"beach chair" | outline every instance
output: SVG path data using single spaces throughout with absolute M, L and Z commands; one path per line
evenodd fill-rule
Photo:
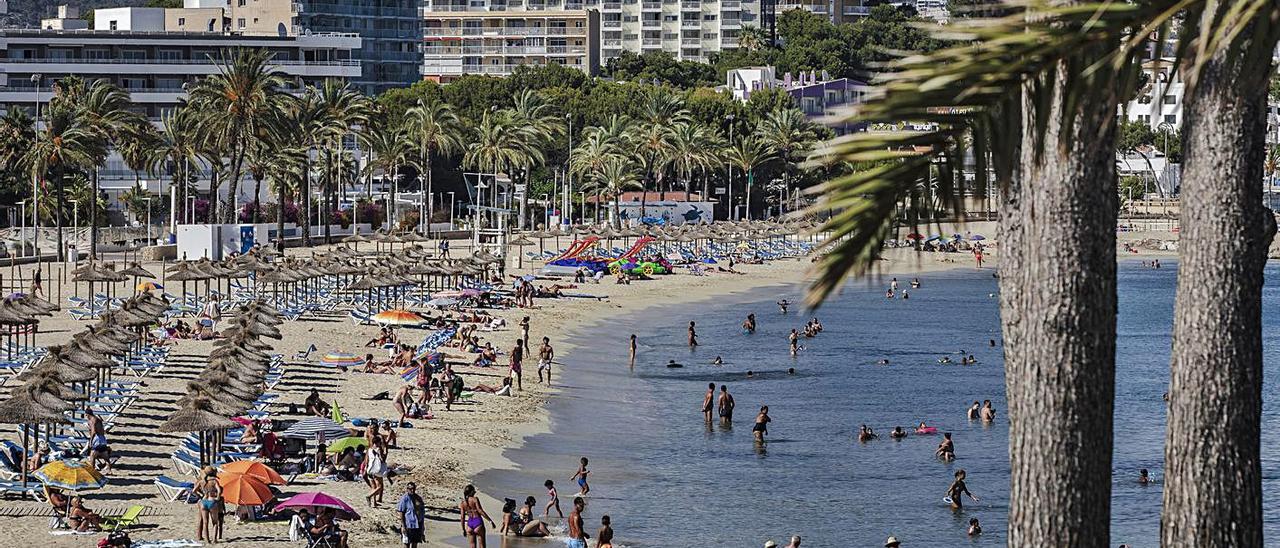
M 199 461 L 198 457 L 179 451 L 175 451 L 171 456 L 171 462 L 173 463 L 175 471 L 183 475 L 190 476 L 198 476 L 202 468 Z
M 329 535 L 322 533 L 317 535 L 312 533 L 309 527 L 303 527 L 301 530 L 308 544 L 308 548 L 336 548 L 337 545 L 334 543 L 334 539 Z
M 308 360 L 311 353 L 317 350 L 316 345 L 310 344 L 306 350 L 298 352 L 294 355 L 294 360 L 304 362 Z
M 140 505 L 132 505 L 120 516 L 112 517 L 106 516 L 102 517 L 101 526 L 104 530 L 108 528 L 113 531 L 136 525 L 144 507 Z
M 194 483 L 174 479 L 167 476 L 162 475 L 155 478 L 154 483 L 162 498 L 166 502 L 174 502 L 181 501 L 185 503 L 191 503 L 194 498 Z
M 20 482 L 12 481 L 0 481 L 0 497 L 8 497 L 12 495 L 17 495 L 21 497 L 29 496 L 33 499 L 39 502 L 47 502 L 43 492 L 43 485 L 38 482 L 29 482 L 27 486 L 23 487 Z

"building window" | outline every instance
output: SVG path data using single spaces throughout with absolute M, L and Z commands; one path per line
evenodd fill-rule
M 109 21 L 109 30 L 114 31 L 118 30 L 118 26 L 117 21 L 113 20 Z
M 179 17 L 177 21 L 178 26 L 185 26 L 185 18 L 181 17 Z
M 1164 122 L 1171 124 L 1177 124 L 1177 116 L 1175 115 L 1164 115 Z
M 1177 104 L 1177 97 L 1173 95 L 1164 95 L 1163 98 L 1163 103 L 1167 105 L 1172 105 Z
M 716 14 L 704 14 L 703 16 L 703 20 L 706 21 L 714 21 L 718 18 Z
M 241 7 L 245 6 L 246 3 L 245 0 L 238 0 L 237 6 Z
M 239 18 L 237 22 L 238 28 L 239 29 L 244 29 L 246 26 L 246 22 L 244 18 Z

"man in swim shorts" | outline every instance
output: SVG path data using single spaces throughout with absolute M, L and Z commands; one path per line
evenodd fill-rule
M 549 344 L 549 337 L 543 337 L 541 346 L 539 350 L 538 372 L 539 382 L 542 382 L 542 373 L 545 368 L 547 375 L 547 384 L 551 385 L 551 367 L 555 354 L 554 348 Z
M 709 383 L 707 393 L 706 391 L 701 409 L 704 415 L 704 419 L 709 422 L 712 417 L 712 410 L 713 402 L 715 399 L 715 383 Z
M 727 391 L 727 385 L 721 385 L 720 389 L 721 391 L 718 401 L 718 410 L 722 423 L 728 424 L 732 422 L 733 411 L 735 404 L 733 397 Z
M 569 538 L 566 542 L 568 548 L 587 548 L 586 540 L 590 537 L 585 533 L 584 522 L 582 513 L 585 508 L 585 500 L 581 497 L 575 497 L 573 504 L 574 508 L 568 518 L 568 534 Z

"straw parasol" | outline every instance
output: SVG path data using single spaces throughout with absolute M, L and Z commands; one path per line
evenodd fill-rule
M 522 235 L 507 243 L 517 246 L 518 250 L 518 263 L 517 267 L 518 269 L 522 268 L 523 247 L 534 244 Z

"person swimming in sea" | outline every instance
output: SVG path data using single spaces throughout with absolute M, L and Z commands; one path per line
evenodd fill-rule
M 871 428 L 869 428 L 866 424 L 861 425 L 859 434 L 858 438 L 860 442 L 866 442 L 877 438 L 878 437 Z
M 674 361 L 674 359 L 671 359 L 666 366 L 666 367 L 671 368 L 680 368 L 684 366 Z
M 711 364 L 715 366 L 721 366 L 725 363 L 724 362 L 721 356 L 717 356 L 712 360 Z
M 895 426 L 890 435 L 892 439 L 899 440 L 903 438 L 907 437 L 908 433 L 903 430 L 901 426 Z
M 753 378 L 754 376 L 754 374 L 752 370 L 748 370 L 746 373 L 746 377 L 749 378 Z
M 788 300 L 784 299 L 776 303 L 779 307 L 782 314 L 787 314 L 789 305 L 791 304 Z
M 940 443 L 935 453 L 938 458 L 946 462 L 949 462 L 955 459 L 954 446 L 951 436 L 951 432 L 943 433 L 943 439 Z
M 978 420 L 980 417 L 980 413 L 981 405 L 979 401 L 974 401 L 972 406 L 968 409 L 967 414 L 967 418 L 970 420 Z
M 1148 484 L 1153 483 L 1153 481 L 1149 476 L 1148 470 L 1144 468 L 1139 470 L 1139 476 L 1137 480 L 1137 483 L 1145 485 Z
M 944 356 L 937 359 L 937 363 L 940 364 L 946 365 L 947 364 L 951 364 L 952 362 L 951 358 L 948 356 Z
M 590 491 L 590 487 L 587 480 L 587 476 L 591 473 L 587 470 L 588 460 L 585 456 L 580 459 L 580 464 L 576 472 L 570 479 L 571 481 L 575 480 L 579 486 L 580 492 L 574 496 L 586 496 Z
M 887 359 L 880 359 L 877 363 L 877 365 L 882 365 L 886 366 L 890 364 L 890 361 Z
M 743 329 L 749 334 L 755 333 L 756 327 L 756 321 L 754 313 L 748 314 L 745 320 L 742 325 Z
M 752 429 L 755 441 L 758 443 L 762 443 L 768 431 L 766 426 L 772 421 L 768 414 L 769 410 L 768 406 L 762 406 L 756 418 Z
M 918 289 L 921 285 L 919 278 L 914 278 L 910 283 L 911 288 L 914 289 Z
M 954 480 L 948 488 L 946 492 L 945 501 L 951 505 L 952 509 L 957 511 L 963 509 L 962 495 L 967 496 L 975 502 L 980 500 L 968 490 L 965 480 L 966 478 L 966 472 L 962 469 L 956 471 L 954 475 Z
M 795 369 L 796 368 L 792 367 L 787 370 L 788 375 L 795 375 Z

